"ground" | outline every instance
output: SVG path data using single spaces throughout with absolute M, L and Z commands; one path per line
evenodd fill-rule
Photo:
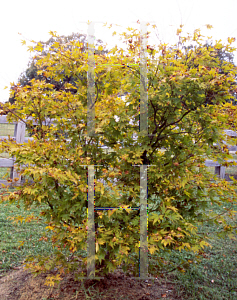
M 117 270 L 114 274 L 109 274 L 107 278 L 99 280 L 84 280 L 84 283 L 74 281 L 72 274 L 65 275 L 60 285 L 52 288 L 44 285 L 46 274 L 41 274 L 34 278 L 32 274 L 22 266 L 20 266 L 6 273 L 0 280 L 0 300 L 42 300 L 63 299 L 67 300 L 94 299 L 132 299 L 136 300 L 165 299 L 181 299 L 175 293 L 175 287 L 171 282 L 167 282 L 167 280 L 155 279 L 153 284 L 153 279 L 145 280 L 141 280 L 131 279 L 132 275 L 130 276 L 125 275 L 122 270 Z

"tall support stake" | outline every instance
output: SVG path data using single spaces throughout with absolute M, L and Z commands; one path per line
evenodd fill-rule
M 88 136 L 92 136 L 95 135 L 95 105 L 94 107 L 95 101 L 95 72 L 94 67 L 95 69 L 94 52 L 94 38 L 95 40 L 94 34 L 95 36 L 94 29 L 94 22 L 91 22 L 88 27 L 88 62 L 87 83 L 87 126 Z
M 148 252 L 147 229 L 147 165 L 141 165 L 140 168 L 140 275 L 139 273 L 140 279 L 147 278 L 148 274 Z M 140 125 L 140 134 L 144 136 L 148 136 L 148 102 L 147 79 L 147 27 L 145 23 L 141 21 L 141 40 L 140 63 Z
M 96 276 L 95 275 L 95 233 L 94 212 L 94 166 L 89 164 L 88 169 L 88 209 L 87 213 L 88 217 L 88 231 L 87 229 L 88 234 L 87 239 L 88 249 L 87 254 L 88 252 L 87 261 L 87 277 L 91 278 Z
M 147 27 L 145 23 L 141 23 L 141 38 L 140 59 L 140 125 L 139 123 L 140 129 L 140 133 L 143 137 L 148 135 L 148 101 L 147 80 Z
M 140 168 L 140 273 L 139 275 L 141 279 L 147 279 L 148 273 L 148 253 L 147 226 L 148 222 L 147 215 L 147 166 L 145 165 L 141 165 Z

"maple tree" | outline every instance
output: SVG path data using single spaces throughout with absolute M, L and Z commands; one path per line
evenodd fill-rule
M 172 47 L 165 44 L 147 45 L 148 111 L 148 136 L 141 135 L 139 129 L 140 72 L 139 59 L 141 40 L 139 31 L 131 28 L 121 35 L 128 49 L 119 49 L 116 45 L 107 55 L 95 54 L 95 81 L 97 92 L 95 102 L 95 135 L 87 136 L 87 84 L 77 75 L 88 71 L 88 54 L 80 50 L 82 45 L 76 41 L 68 42 L 74 47 L 68 48 L 63 44 L 53 43 L 48 50 L 48 54 L 37 61 L 39 68 L 43 66 L 47 76 L 58 82 L 66 76 L 73 76 L 77 78 L 73 83 L 65 83 L 63 90 L 58 90 L 44 79 L 40 80 L 32 79 L 30 86 L 17 86 L 14 104 L 6 103 L 3 108 L 9 111 L 8 116 L 9 121 L 25 120 L 34 140 L 20 145 L 11 140 L 1 142 L 3 152 L 15 157 L 15 164 L 22 166 L 20 171 L 23 176 L 28 176 L 24 184 L 2 197 L 2 201 L 17 202 L 22 201 L 27 209 L 35 205 L 42 208 L 41 216 L 27 217 L 26 222 L 43 217 L 47 220 L 47 229 L 53 233 L 51 240 L 55 250 L 53 258 L 42 256 L 37 263 L 29 263 L 28 267 L 37 274 L 58 266 L 59 272 L 54 280 L 60 280 L 60 273 L 77 270 L 79 265 L 85 268 L 87 259 L 78 252 L 87 248 L 87 181 L 88 172 L 86 166 L 95 164 L 95 207 L 124 207 L 126 211 L 116 209 L 110 210 L 95 211 L 96 235 L 96 271 L 105 274 L 116 269 L 121 263 L 125 263 L 124 270 L 133 264 L 137 275 L 139 264 L 139 211 L 129 210 L 129 207 L 140 207 L 140 169 L 134 165 L 148 165 L 148 248 L 150 254 L 158 253 L 159 249 L 197 252 L 209 245 L 208 238 L 198 232 L 197 225 L 204 222 L 217 223 L 221 221 L 225 228 L 217 234 L 221 237 L 227 235 L 232 236 L 235 229 L 223 216 L 208 210 L 210 203 L 222 206 L 227 203 L 236 204 L 235 192 L 236 180 L 231 184 L 215 176 L 215 183 L 211 182 L 210 175 L 205 166 L 203 154 L 225 166 L 232 165 L 225 160 L 233 157 L 227 151 L 223 152 L 211 146 L 217 141 L 221 146 L 225 137 L 222 131 L 228 124 L 228 111 L 232 110 L 232 115 L 236 115 L 236 108 L 224 100 L 233 97 L 232 92 L 236 89 L 235 80 L 237 69 L 231 62 L 226 62 L 224 68 L 227 72 L 219 72 L 218 59 L 215 53 L 222 48 L 227 52 L 233 52 L 232 39 L 225 45 L 219 40 L 209 48 L 204 46 L 200 30 L 195 30 L 193 34 L 182 36 L 182 26 L 177 32 L 180 43 Z M 72 254 L 71 261 L 63 254 L 62 249 L 68 249 Z M 198 49 L 188 48 L 183 46 L 190 43 L 197 43 Z M 37 132 L 33 129 L 32 119 L 39 123 Z M 231 218 L 235 215 L 233 207 L 226 211 Z M 125 101 L 116 95 L 127 92 Z M 102 145 L 111 149 L 108 153 L 103 150 Z M 37 45 L 38 51 L 43 51 L 43 46 Z M 208 101 L 212 101 L 211 105 L 203 105 Z M 57 37 L 56 33 L 51 32 L 52 37 Z M 24 221 L 21 216 L 14 219 Z M 103 46 L 99 46 L 97 50 L 103 50 Z M 165 148 L 165 153 L 159 150 Z
M 65 83 L 70 83 L 74 84 L 76 79 L 74 75 L 69 76 L 65 76 L 59 81 L 52 78 L 47 78 L 45 71 L 46 71 L 42 65 L 40 67 L 36 63 L 40 58 L 45 57 L 49 54 L 53 55 L 53 49 L 52 45 L 55 44 L 64 45 L 64 50 L 70 50 L 70 48 L 74 46 L 69 41 L 78 42 L 81 44 L 81 51 L 86 53 L 87 49 L 87 38 L 85 34 L 73 33 L 71 35 L 65 36 L 51 36 L 46 42 L 40 41 L 34 46 L 29 50 L 33 50 L 34 54 L 31 58 L 25 71 L 21 73 L 16 84 L 11 87 L 12 91 L 15 91 L 19 85 L 24 86 L 31 85 L 31 79 L 40 80 L 44 80 L 48 83 L 53 84 L 56 90 L 62 90 Z M 87 78 L 86 72 L 82 73 L 76 75 L 86 82 Z M 99 53 L 104 55 L 108 53 L 108 50 L 102 50 L 95 49 L 95 53 L 97 54 Z M 10 104 L 15 102 L 15 92 L 13 92 L 9 100 Z M 100 40 L 95 40 L 96 48 L 104 43 Z M 71 92 L 75 92 L 73 89 Z M 25 41 L 22 42 L 25 44 Z

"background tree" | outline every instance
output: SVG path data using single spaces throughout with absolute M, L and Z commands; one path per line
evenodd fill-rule
M 55 90 L 60 91 L 65 91 L 65 84 L 69 83 L 75 85 L 78 79 L 82 81 L 85 86 L 87 83 L 87 72 L 85 71 L 78 73 L 73 74 L 69 73 L 66 75 L 64 74 L 64 70 L 57 70 L 61 80 L 56 80 L 52 77 L 46 77 L 46 70 L 44 65 L 38 66 L 37 61 L 43 57 L 47 58 L 46 57 L 50 55 L 54 55 L 58 52 L 53 50 L 53 45 L 62 46 L 62 44 L 65 51 L 73 51 L 73 48 L 80 47 L 80 51 L 83 53 L 86 53 L 88 45 L 87 40 L 87 34 L 72 33 L 71 35 L 67 36 L 60 36 L 56 35 L 51 37 L 48 41 L 45 42 L 41 41 L 31 48 L 30 48 L 34 55 L 30 60 L 28 64 L 28 68 L 21 74 L 18 80 L 18 83 L 13 85 L 11 88 L 12 92 L 9 98 L 9 102 L 12 104 L 16 101 L 16 97 L 17 91 L 19 87 L 26 87 L 32 85 L 31 81 L 40 80 L 45 80 L 46 83 L 53 84 Z M 103 42 L 100 40 L 95 40 L 95 55 L 106 55 L 109 51 L 105 49 L 100 50 L 99 47 Z M 71 93 L 77 93 L 76 89 L 71 89 Z M 100 93 L 97 83 L 96 81 L 97 93 Z M 38 126 L 33 126 L 36 131 Z M 58 64 L 57 58 L 55 60 L 56 64 Z M 27 125 L 28 133 L 30 131 Z M 75 43 L 72 46 L 71 42 Z M 31 136 L 31 133 L 28 134 Z
M 52 256 L 33 258 L 37 264 L 27 264 L 36 274 L 57 267 L 60 273 L 78 270 L 79 275 L 85 275 L 85 270 L 79 272 L 78 266 L 86 267 L 86 258 L 81 251 L 87 249 L 87 170 L 84 165 L 103 165 L 96 168 L 95 179 L 95 207 L 120 207 L 127 210 L 96 211 L 94 220 L 98 225 L 96 236 L 96 273 L 108 274 L 122 264 L 124 271 L 134 265 L 134 276 L 139 274 L 139 214 L 128 207 L 140 207 L 140 169 L 133 166 L 149 164 L 148 173 L 148 243 L 149 255 L 159 255 L 159 251 L 181 250 L 196 252 L 209 245 L 208 239 L 197 230 L 199 224 L 206 222 L 215 224 L 221 221 L 224 229 L 218 231 L 219 236 L 231 235 L 235 229 L 224 216 L 208 211 L 211 204 L 228 207 L 228 214 L 232 219 L 235 213 L 233 207 L 236 201 L 236 181 L 231 185 L 215 176 L 216 183 L 211 182 L 210 175 L 205 166 L 203 154 L 226 166 L 232 165 L 225 160 L 233 157 L 225 152 L 215 151 L 208 146 L 223 139 L 222 129 L 227 123 L 228 117 L 224 109 L 220 112 L 219 108 L 233 107 L 224 101 L 233 97 L 232 92 L 235 88 L 236 67 L 229 63 L 225 66 L 226 74 L 221 74 L 219 67 L 219 60 L 212 54 L 218 49 L 225 47 L 226 51 L 232 52 L 231 39 L 226 46 L 217 41 L 212 50 L 203 45 L 199 30 L 194 31 L 193 36 L 182 37 L 179 31 L 181 43 L 197 42 L 201 46 L 197 51 L 190 49 L 188 56 L 175 46 L 169 48 L 164 44 L 148 46 L 148 120 L 149 136 L 141 135 L 138 127 L 140 96 L 140 66 L 133 65 L 139 58 L 141 41 L 139 32 L 130 28 L 122 36 L 128 46 L 126 50 L 114 47 L 108 55 L 94 55 L 97 66 L 95 70 L 95 79 L 101 93 L 97 94 L 95 105 L 95 127 L 96 135 L 88 136 L 86 117 L 87 113 L 87 87 L 83 79 L 77 78 L 74 83 L 66 83 L 63 90 L 58 90 L 45 80 L 31 80 L 31 86 L 19 86 L 14 104 L 6 103 L 4 107 L 10 111 L 8 115 L 9 120 L 24 120 L 30 129 L 32 125 L 31 117 L 38 122 L 39 132 L 32 131 L 35 140 L 27 144 L 19 145 L 12 141 L 2 141 L 2 152 L 7 152 L 16 158 L 15 165 L 22 165 L 21 174 L 32 177 L 33 182 L 28 181 L 2 197 L 2 201 L 18 202 L 22 200 L 26 208 L 36 205 L 42 208 L 41 216 L 34 219 L 45 218 L 49 229 L 53 234 L 51 240 L 55 250 Z M 44 67 L 47 78 L 59 81 L 69 74 L 82 74 L 88 70 L 86 54 L 71 40 L 72 47 L 68 50 L 67 45 L 52 44 L 49 51 L 56 54 L 40 58 L 37 62 L 39 68 Z M 128 92 L 125 102 L 117 96 L 119 91 Z M 56 140 L 54 134 L 60 130 L 68 133 L 68 141 L 62 133 Z M 105 153 L 100 145 L 111 148 L 111 152 Z M 151 267 L 149 272 L 157 275 L 158 270 Z M 70 260 L 63 250 L 72 252 Z M 209 100 L 213 101 L 214 105 L 203 105 Z M 166 152 L 161 152 L 159 148 L 165 148 Z M 125 69 L 122 64 L 131 66 Z M 55 126 L 46 126 L 53 122 Z M 137 134 L 137 141 L 132 137 Z M 100 183 L 102 178 L 106 184 Z
M 21 74 L 18 80 L 18 84 L 12 85 L 12 90 L 15 91 L 17 90 L 17 86 L 24 86 L 31 85 L 31 80 L 44 80 L 48 83 L 52 83 L 57 91 L 64 90 L 64 84 L 69 83 L 74 84 L 77 79 L 77 75 L 81 80 L 87 81 L 87 74 L 86 72 L 78 74 L 69 74 L 66 76 L 62 76 L 62 80 L 57 81 L 52 78 L 45 76 L 45 70 L 44 66 L 38 67 L 36 62 L 43 57 L 47 57 L 47 55 L 53 55 L 54 53 L 51 48 L 53 44 L 58 43 L 60 45 L 64 45 L 64 50 L 72 51 L 72 45 L 70 42 L 72 41 L 80 43 L 80 48 L 82 52 L 87 52 L 87 34 L 73 33 L 71 35 L 65 36 L 64 35 L 51 37 L 48 41 L 45 42 L 41 41 L 37 43 L 38 44 L 31 49 L 34 50 L 34 57 L 30 59 L 27 69 L 23 72 Z M 101 50 L 96 49 L 96 47 L 100 46 L 103 42 L 100 40 L 96 40 L 95 43 L 95 54 L 99 54 L 106 55 L 109 51 L 105 49 Z M 11 104 L 15 102 L 15 98 L 16 92 L 8 99 Z M 76 91 L 72 89 L 71 93 L 76 93 Z M 43 51 L 37 49 L 42 49 L 43 46 Z

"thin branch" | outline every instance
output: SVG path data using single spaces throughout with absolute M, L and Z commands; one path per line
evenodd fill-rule
M 13 112 L 14 111 L 8 108 L 3 108 L 5 107 L 1 104 L 0 103 L 0 108 L 8 111 L 9 112 L 10 112 L 23 122 L 27 125 L 26 121 L 20 117 L 18 116 L 17 115 L 17 114 Z

